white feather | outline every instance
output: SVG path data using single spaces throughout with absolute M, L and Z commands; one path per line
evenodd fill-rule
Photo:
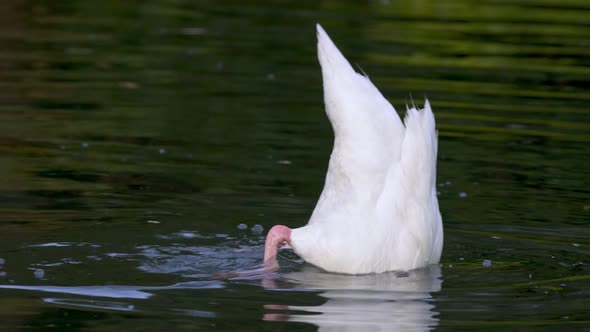
M 436 193 L 436 167 L 437 141 L 434 118 L 428 100 L 423 110 L 412 108 L 407 111 L 404 125 L 394 109 L 367 77 L 356 73 L 319 24 L 317 25 L 318 43 L 318 56 L 322 69 L 326 112 L 334 130 L 334 145 L 322 193 L 307 225 L 293 230 L 291 236 L 291 247 L 306 261 L 328 271 L 353 274 L 415 269 L 439 262 L 442 248 L 443 231 Z

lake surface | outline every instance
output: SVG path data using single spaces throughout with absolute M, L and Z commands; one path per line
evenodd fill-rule
M 4 330 L 116 331 L 299 330 L 343 331 L 480 330 L 590 330 L 590 90 L 590 7 L 587 1 L 516 0 L 470 1 L 263 2 L 215 1 L 69 1 L 19 0 L 0 3 L 0 328 Z M 296 227 L 306 223 L 321 190 L 333 138 L 323 107 L 320 70 L 316 57 L 315 25 L 319 21 L 351 62 L 363 69 L 402 115 L 406 104 L 422 105 L 426 95 L 432 103 L 439 131 L 438 187 L 446 238 L 441 265 L 422 270 L 352 277 L 321 272 L 286 250 L 280 253 L 280 270 L 274 275 L 224 280 L 209 278 L 214 273 L 250 268 L 262 262 L 264 235 L 276 222 Z

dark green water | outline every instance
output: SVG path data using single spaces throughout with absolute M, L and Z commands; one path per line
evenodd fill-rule
M 67 1 L 19 0 L 0 3 L 0 285 L 0 308 L 0 329 L 82 331 L 245 330 L 385 330 L 590 330 L 590 176 L 590 4 L 585 0 L 443 1 L 292 2 L 150 1 Z M 362 68 L 400 112 L 413 100 L 422 105 L 424 95 L 431 100 L 439 130 L 439 200 L 445 227 L 445 244 L 441 266 L 414 272 L 353 277 L 321 273 L 284 251 L 279 274 L 260 279 L 209 280 L 210 273 L 249 268 L 262 261 L 264 233 L 277 222 L 296 227 L 305 224 L 321 190 L 333 135 L 323 111 L 320 70 L 316 58 L 315 22 L 320 22 L 351 61 Z

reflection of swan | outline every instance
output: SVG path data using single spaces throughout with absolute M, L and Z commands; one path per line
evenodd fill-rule
M 367 77 L 356 73 L 322 28 L 317 25 L 318 56 L 322 71 L 326 112 L 333 128 L 335 139 L 323 190 L 307 226 L 291 229 L 282 225 L 274 226 L 268 233 L 265 248 L 265 262 L 272 267 L 276 261 L 277 247 L 285 241 L 306 261 L 327 271 L 352 274 L 415 269 L 439 262 L 443 243 L 443 231 L 436 193 L 436 168 L 437 140 L 434 117 L 428 101 L 422 110 L 408 109 L 403 123 L 394 109 Z
M 438 323 L 434 305 L 427 300 L 431 298 L 430 293 L 439 291 L 441 287 L 441 272 L 439 266 L 431 266 L 427 268 L 401 273 L 392 272 L 388 273 L 351 276 L 326 273 L 309 266 L 305 266 L 303 271 L 291 273 L 284 276 L 291 282 L 301 284 L 301 288 L 321 290 L 320 296 L 328 300 L 320 306 L 295 306 L 273 305 L 267 306 L 268 311 L 264 318 L 268 320 L 284 320 L 310 323 L 318 326 L 320 331 L 422 331 L 434 328 Z M 303 311 L 309 314 L 292 314 L 291 311 Z M 275 311 L 274 309 L 289 311 Z

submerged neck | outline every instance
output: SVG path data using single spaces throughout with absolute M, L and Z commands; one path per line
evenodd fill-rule
M 285 242 L 289 242 L 291 239 L 291 229 L 285 226 L 281 225 L 276 225 L 269 231 L 266 238 L 265 244 L 264 263 L 270 263 L 276 259 L 277 252 L 279 245 Z

